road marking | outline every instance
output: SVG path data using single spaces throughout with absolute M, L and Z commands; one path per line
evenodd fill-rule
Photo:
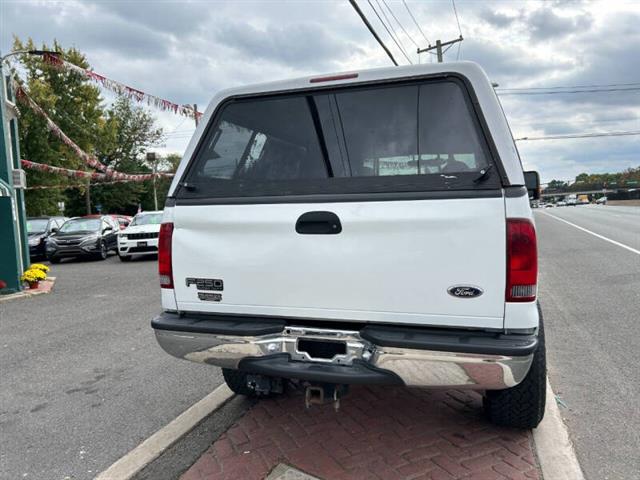
M 97 476 L 94 480 L 126 480 L 130 479 L 163 453 L 167 449 L 183 436 L 189 432 L 205 418 L 229 400 L 235 394 L 223 383 L 202 399 L 190 407 L 168 424 L 156 432 Z
M 640 255 L 640 250 L 635 249 L 629 246 L 606 237 L 589 230 L 573 223 L 551 214 L 544 212 L 539 212 L 542 214 L 556 219 L 567 224 L 587 233 L 618 246 L 630 251 L 636 254 Z
M 547 378 L 547 387 L 545 416 L 543 420 L 533 432 L 534 443 L 543 478 L 557 480 L 584 480 L 584 476 L 574 450 L 567 428 L 563 421 L 552 389 Z

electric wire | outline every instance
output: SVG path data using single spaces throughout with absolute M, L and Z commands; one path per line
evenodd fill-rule
M 460 37 L 462 37 L 462 33 L 460 23 L 458 14 L 455 3 L 455 0 L 452 0 L 452 4 L 456 20 L 459 32 Z
M 414 64 L 413 63 L 399 42 L 394 36 L 389 29 L 386 24 L 382 19 L 373 5 L 371 0 L 367 0 L 371 8 L 374 12 L 380 22 L 401 52 L 410 64 Z M 376 1 L 384 16 L 387 18 L 378 1 Z M 390 26 L 393 31 L 392 24 Z
M 418 44 L 407 31 L 399 20 L 396 16 L 393 11 L 388 4 L 386 0 L 382 0 L 383 3 L 400 28 L 409 39 L 416 47 L 416 48 L 420 48 Z
M 430 42 L 431 43 L 424 33 L 413 14 L 409 8 L 405 0 L 402 0 L 405 7 L 408 13 L 412 19 L 414 23 L 425 40 L 430 46 Z
M 548 140 L 574 139 L 579 138 L 611 137 L 622 136 L 629 136 L 640 135 L 640 130 L 635 131 L 630 131 L 608 132 L 598 132 L 579 134 L 556 135 L 552 135 L 535 137 L 523 137 L 515 139 L 515 141 L 525 141 Z
M 496 90 L 502 91 L 511 90 L 542 90 L 565 89 L 587 88 L 612 87 L 636 86 L 640 86 L 640 82 L 633 82 L 631 83 L 600 84 L 579 85 L 565 86 L 536 87 L 523 87 L 501 88 Z
M 363 22 L 369 31 L 385 52 L 391 60 L 395 66 L 398 66 L 398 63 L 389 49 L 384 43 L 368 20 L 365 15 L 362 11 L 357 4 L 355 0 L 349 0 L 349 2 L 352 6 Z
M 629 88 L 617 88 L 595 89 L 586 89 L 566 90 L 544 91 L 528 91 L 530 92 L 520 91 L 516 92 L 510 91 L 499 90 L 496 92 L 499 96 L 522 95 L 548 95 L 565 94 L 588 93 L 610 92 L 639 91 L 640 87 L 631 87 Z

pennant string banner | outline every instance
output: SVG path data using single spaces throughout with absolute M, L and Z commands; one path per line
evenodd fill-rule
M 77 184 L 55 185 L 42 185 L 27 187 L 26 190 L 35 190 L 58 189 L 83 188 L 87 187 L 87 183 L 81 183 Z M 96 182 L 92 182 L 88 185 L 92 186 L 107 185 L 125 183 L 130 182 L 126 180 L 117 180 L 115 181 Z
M 45 119 L 46 124 L 49 131 L 69 147 L 87 166 L 105 172 L 101 174 L 76 170 L 60 169 L 60 167 L 55 167 L 43 164 L 35 164 L 59 170 L 49 170 L 47 171 L 62 173 L 61 170 L 65 170 L 69 172 L 79 172 L 78 175 L 82 174 L 93 175 L 103 175 L 103 177 L 112 180 L 135 181 L 144 181 L 148 180 L 154 176 L 161 177 L 172 177 L 173 173 L 158 172 L 154 174 L 132 174 L 122 173 L 108 167 L 102 163 L 94 156 L 89 154 L 83 150 L 64 133 L 61 129 L 34 100 L 30 97 L 22 86 L 15 84 L 15 89 L 17 98 L 28 106 L 36 113 Z M 79 176 L 75 178 L 90 178 L 88 177 Z M 46 168 L 40 168 L 41 171 L 46 171 Z
M 176 114 L 191 118 L 200 119 L 203 114 L 197 111 L 192 107 L 188 105 L 181 105 L 131 87 L 112 79 L 108 78 L 93 71 L 75 65 L 63 59 L 58 55 L 49 53 L 43 56 L 44 61 L 56 67 L 73 71 L 117 94 L 122 95 L 135 100 L 165 111 L 171 111 Z
M 62 131 L 40 106 L 30 97 L 21 85 L 15 84 L 15 90 L 17 98 L 24 103 L 36 113 L 41 116 L 45 120 L 48 130 L 62 141 L 66 145 L 73 150 L 76 155 L 80 158 L 90 167 L 102 171 L 106 171 L 109 169 L 96 158 L 86 153 Z
M 72 178 L 83 179 L 88 179 L 94 181 L 106 181 L 103 183 L 140 182 L 150 180 L 155 176 L 172 177 L 172 173 L 163 172 L 144 174 L 123 174 L 114 181 L 114 177 L 106 173 L 90 172 L 86 171 L 69 169 L 35 162 L 24 159 L 20 159 L 22 167 L 31 170 L 52 173 Z

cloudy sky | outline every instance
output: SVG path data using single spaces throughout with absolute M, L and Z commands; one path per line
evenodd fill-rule
M 213 94 L 221 88 L 311 74 L 391 65 L 389 60 L 346 0 L 248 1 L 54 1 L 0 0 L 0 52 L 10 52 L 13 35 L 49 44 L 55 38 L 65 46 L 74 46 L 84 52 L 94 69 L 101 74 L 178 103 L 197 103 L 202 111 Z M 516 138 L 604 132 L 640 131 L 640 0 L 591 2 L 575 0 L 539 1 L 496 1 L 456 0 L 464 42 L 449 49 L 444 61 L 471 60 L 480 63 L 501 89 L 524 89 L 502 91 L 502 102 Z M 570 179 L 582 172 L 605 172 L 640 166 L 640 135 L 517 142 L 526 167 L 540 170 L 544 182 L 553 178 Z M 422 47 L 436 39 L 453 39 L 459 34 L 451 1 L 406 0 L 385 0 L 370 0 L 384 20 L 383 11 L 393 25 L 412 62 L 431 62 L 433 56 L 423 53 L 419 59 L 413 41 Z M 182 152 L 193 130 L 193 120 L 158 112 L 158 121 L 167 133 L 165 151 Z M 357 2 L 400 63 L 408 62 L 384 29 L 366 0 Z M 532 94 L 546 91 L 537 88 L 562 86 L 579 88 L 555 89 L 553 94 Z M 599 89 L 608 91 L 567 93 L 563 90 Z M 421 28 L 423 35 L 409 15 L 408 8 Z M 583 87 L 593 85 L 616 85 L 612 87 Z M 391 12 L 405 29 L 403 33 Z

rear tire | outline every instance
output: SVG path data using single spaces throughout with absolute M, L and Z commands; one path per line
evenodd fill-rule
M 524 429 L 536 428 L 544 416 L 546 395 L 546 358 L 544 329 L 542 313 L 538 304 L 540 323 L 538 337 L 539 343 L 529 371 L 522 382 L 514 387 L 505 390 L 487 391 L 483 401 L 485 411 L 490 421 L 496 425 Z

